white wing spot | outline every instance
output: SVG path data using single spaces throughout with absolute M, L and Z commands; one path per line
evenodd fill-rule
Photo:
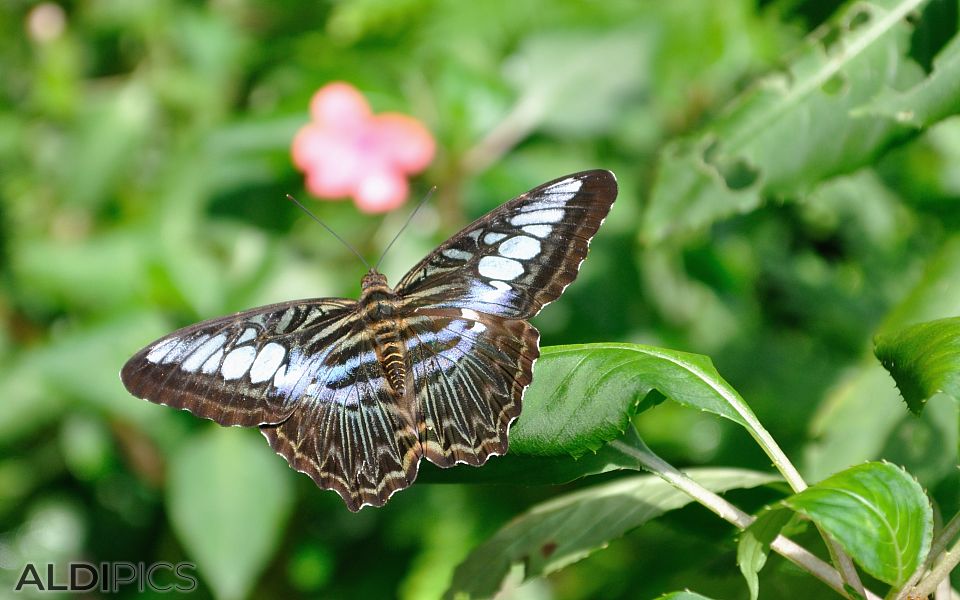
M 254 360 L 257 354 L 256 349 L 251 346 L 243 346 L 236 348 L 226 355 L 221 368 L 221 372 L 224 379 L 229 380 L 239 379 L 247 372 Z
M 286 349 L 282 345 L 272 342 L 265 345 L 260 351 L 250 369 L 250 379 L 252 383 L 259 383 L 267 380 L 274 376 L 281 363 L 286 355 Z
M 494 280 L 490 280 L 490 285 L 498 290 L 503 291 L 507 291 L 512 290 L 512 287 L 504 281 Z
M 478 313 L 471 309 L 461 309 L 461 315 L 466 318 L 476 321 L 480 318 Z
M 523 274 L 524 270 L 521 263 L 513 259 L 497 256 L 485 256 L 479 261 L 478 268 L 480 274 L 489 279 L 510 280 L 514 279 Z
M 181 338 L 177 339 L 177 344 L 168 350 L 160 361 L 161 364 L 169 364 L 181 361 L 185 358 L 195 349 L 200 345 L 210 336 L 206 334 L 190 338 Z
M 146 357 L 146 360 L 152 363 L 159 363 L 163 358 L 174 346 L 178 344 L 180 340 L 176 338 L 171 338 L 160 343 L 153 347 Z
M 226 340 L 227 335 L 222 333 L 205 341 L 181 364 L 180 368 L 185 371 L 190 372 L 196 372 L 215 351 L 223 347 Z
M 242 344 L 248 341 L 253 340 L 256 336 L 256 330 L 253 328 L 247 328 L 240 337 L 235 343 L 237 345 Z
M 582 188 L 582 180 L 570 178 L 550 186 L 545 192 L 551 194 L 564 194 L 568 196 L 561 201 L 567 201 Z
M 507 237 L 507 234 L 496 232 L 490 232 L 484 235 L 483 242 L 488 245 L 491 245 Z
M 537 256 L 541 250 L 541 245 L 538 239 L 526 236 L 515 236 L 505 241 L 500 245 L 498 250 L 500 255 L 510 258 L 525 260 L 529 260 Z
M 553 228 L 551 225 L 543 224 L 538 224 L 534 225 L 527 225 L 522 227 L 522 230 L 526 233 L 530 234 L 539 238 L 544 238 L 550 235 Z
M 510 223 L 515 226 L 521 226 L 533 224 L 553 223 L 561 221 L 564 216 L 564 210 L 559 208 L 551 208 L 518 213 L 510 219 Z
M 472 257 L 471 253 L 466 251 L 455 248 L 449 248 L 442 251 L 442 255 L 448 258 L 456 260 L 464 261 L 468 260 Z
M 224 353 L 223 347 L 222 347 L 212 354 L 203 365 L 200 371 L 204 374 L 211 375 L 217 371 Z

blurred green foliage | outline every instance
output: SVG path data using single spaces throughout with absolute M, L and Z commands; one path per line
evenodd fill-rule
M 289 146 L 315 89 L 332 80 L 347 80 L 365 93 L 376 111 L 397 110 L 422 119 L 438 139 L 438 160 L 414 185 L 414 198 L 436 184 L 439 192 L 387 257 L 384 270 L 392 281 L 461 225 L 529 187 L 569 172 L 602 166 L 618 173 L 622 192 L 575 286 L 536 320 L 544 344 L 635 341 L 708 355 L 812 482 L 864 460 L 884 458 L 907 467 L 948 515 L 960 504 L 956 403 L 942 395 L 931 398 L 921 419 L 908 414 L 893 383 L 870 353 L 872 336 L 912 323 L 960 314 L 960 130 L 958 2 L 878 1 L 846 5 L 812 0 L 626 2 L 374 0 L 305 3 L 88 0 L 58 3 L 9 0 L 0 6 L 0 506 L 0 589 L 10 590 L 23 563 L 202 561 L 199 594 L 218 597 L 439 597 L 468 553 L 525 507 L 587 482 L 558 487 L 470 485 L 416 484 L 381 509 L 348 514 L 339 499 L 288 468 L 253 431 L 226 429 L 129 397 L 116 375 L 127 356 L 177 326 L 264 303 L 300 297 L 356 295 L 363 268 L 349 252 L 284 201 L 284 193 L 302 194 L 302 181 L 289 160 Z M 517 598 L 646 598 L 686 587 L 716 598 L 747 597 L 729 528 L 693 505 L 647 524 L 579 563 L 510 591 Z M 635 419 L 647 444 L 676 465 L 724 465 L 767 470 L 767 460 L 739 428 L 677 405 L 663 404 Z M 406 217 L 405 210 L 379 218 L 360 215 L 350 202 L 312 204 L 321 218 L 370 257 L 376 256 Z M 773 555 L 759 577 L 768 597 L 834 597 L 820 584 Z M 747 510 L 772 500 L 769 488 L 732 495 Z

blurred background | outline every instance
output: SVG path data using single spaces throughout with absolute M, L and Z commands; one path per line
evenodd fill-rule
M 881 327 L 960 313 L 960 123 L 951 110 L 917 127 L 897 126 L 852 159 L 813 169 L 808 158 L 832 146 L 806 144 L 807 129 L 829 126 L 850 157 L 842 128 L 812 113 L 770 150 L 802 173 L 763 186 L 737 162 L 723 172 L 730 191 L 755 190 L 757 199 L 675 231 L 668 226 L 700 206 L 677 192 L 674 158 L 713 123 L 720 123 L 760 76 L 781 71 L 844 9 L 839 3 L 797 0 L 643 2 L 390 0 L 318 2 L 121 0 L 3 1 L 0 16 L 0 597 L 12 589 L 25 563 L 193 561 L 200 565 L 199 597 L 433 598 L 442 594 L 457 563 L 512 516 L 581 482 L 560 488 L 416 484 L 383 507 L 350 514 L 336 496 L 289 469 L 254 430 L 227 429 L 129 396 L 116 373 L 134 351 L 179 326 L 258 305 L 300 297 L 357 296 L 364 268 L 357 258 L 283 198 L 291 192 L 373 260 L 433 184 L 439 189 L 387 257 L 383 269 L 392 282 L 459 227 L 534 185 L 574 171 L 604 167 L 617 173 L 622 192 L 575 285 L 536 319 L 544 345 L 628 340 L 708 354 L 812 481 L 861 460 L 883 457 L 907 466 L 950 515 L 958 505 L 956 406 L 934 400 L 922 418 L 909 417 L 890 380 L 870 356 L 871 338 Z M 419 119 L 437 140 L 436 158 L 412 183 L 407 204 L 386 214 L 364 214 L 353 202 L 312 200 L 291 160 L 292 137 L 308 122 L 310 97 L 335 79 L 357 87 L 377 112 L 397 111 Z M 646 598 L 685 586 L 720 599 L 748 597 L 734 562 L 733 533 L 705 511 L 690 507 L 631 534 L 582 562 L 509 592 L 514 598 Z M 742 430 L 666 403 L 635 421 L 648 445 L 678 466 L 706 464 L 770 468 Z M 957 33 L 957 1 L 925 3 L 896 41 L 906 68 L 895 76 L 905 86 L 935 71 L 935 58 Z M 768 597 L 833 597 L 818 583 L 774 558 L 763 574 L 779 573 Z M 761 491 L 731 497 L 750 510 L 770 498 Z M 843 95 L 853 80 L 822 91 Z

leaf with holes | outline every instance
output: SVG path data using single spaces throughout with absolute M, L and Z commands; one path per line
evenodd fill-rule
M 644 475 L 625 478 L 565 495 L 536 506 L 510 522 L 491 538 L 476 548 L 457 568 L 446 598 L 488 598 L 494 595 L 514 564 L 524 564 L 526 579 L 550 573 L 583 558 L 629 531 L 667 512 L 689 504 L 693 499 L 656 476 Z M 690 469 L 688 474 L 707 489 L 716 492 L 758 486 L 780 480 L 776 475 L 737 469 L 707 469 Z
M 789 63 L 787 72 L 769 75 L 735 100 L 726 113 L 694 138 L 669 144 L 662 153 L 659 168 L 641 230 L 641 238 L 649 244 L 689 229 L 699 229 L 735 213 L 755 210 L 766 196 L 801 196 L 824 179 L 872 164 L 878 153 L 914 129 L 897 119 L 881 119 L 855 112 L 886 92 L 921 83 L 924 75 L 921 66 L 910 57 L 910 37 L 915 28 L 907 18 L 924 0 L 874 0 L 853 3 L 833 22 L 812 34 L 803 50 Z M 960 93 L 955 86 L 943 100 L 953 99 L 946 112 L 955 112 L 960 105 Z M 931 116 L 945 112 L 932 107 Z

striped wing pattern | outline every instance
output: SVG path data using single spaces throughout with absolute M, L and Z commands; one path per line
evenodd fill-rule
M 559 295 L 575 278 L 593 237 L 617 195 L 616 179 L 607 171 L 586 171 L 547 183 L 505 204 L 456 234 L 420 262 L 392 290 L 374 269 L 365 277 L 360 300 L 334 299 L 301 300 L 263 307 L 185 327 L 151 344 L 132 357 L 120 371 L 123 383 L 134 396 L 182 409 L 225 425 L 258 426 L 272 447 L 295 469 L 309 475 L 320 487 L 338 492 L 350 510 L 383 505 L 394 492 L 413 484 L 422 457 L 444 468 L 459 463 L 478 465 L 507 451 L 509 426 L 520 415 L 523 393 L 532 380 L 533 365 L 539 354 L 539 332 L 526 321 Z
M 544 184 L 506 203 L 453 236 L 413 268 L 397 285 L 397 291 L 411 307 L 442 307 L 465 308 L 503 317 L 528 319 L 537 314 L 543 306 L 556 299 L 575 278 L 588 251 L 589 244 L 606 216 L 617 193 L 616 179 L 609 171 L 585 171 Z
M 459 462 L 477 466 L 483 464 L 489 456 L 505 454 L 507 447 L 507 435 L 510 424 L 520 413 L 523 392 L 531 381 L 533 364 L 539 355 L 537 330 L 525 321 L 504 319 L 470 311 L 464 316 L 460 310 L 437 309 L 423 312 L 407 319 L 407 349 L 412 369 L 414 392 L 424 456 L 439 467 L 450 467 Z
M 334 352 L 328 353 L 319 369 L 322 376 L 315 391 L 302 399 L 298 410 L 281 423 L 261 426 L 261 430 L 272 447 L 296 470 L 307 474 L 322 488 L 336 490 L 351 511 L 358 511 L 363 505 L 382 506 L 393 493 L 412 484 L 416 476 L 421 450 L 416 427 L 389 385 L 370 336 L 361 327 L 357 318 L 351 320 L 354 329 L 342 337 Z
M 213 420 L 223 425 L 255 426 L 280 422 L 288 417 L 319 376 L 319 359 L 343 333 L 356 305 L 356 301 L 343 299 L 317 299 L 291 302 L 267 306 L 186 327 L 161 338 L 133 356 L 122 369 L 121 378 L 128 391 L 137 397 L 189 411 L 195 415 Z

